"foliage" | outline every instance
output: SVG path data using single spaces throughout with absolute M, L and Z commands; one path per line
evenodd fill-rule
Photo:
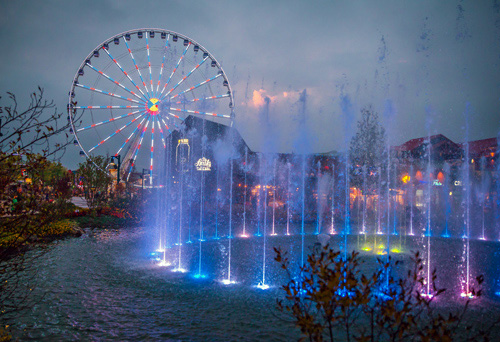
M 122 217 L 120 217 L 113 215 L 101 215 L 99 216 L 83 216 L 75 218 L 74 217 L 74 221 L 82 228 L 119 228 L 131 225 L 130 222 Z
M 47 225 L 42 227 L 38 232 L 38 237 L 57 237 L 66 236 L 72 234 L 77 230 L 78 226 L 75 221 L 69 219 L 57 220 L 59 221 L 52 222 Z
M 22 155 L 26 153 L 39 153 L 47 158 L 61 155 L 69 142 L 68 135 L 64 133 L 69 127 L 69 123 L 61 124 L 63 113 L 57 111 L 53 101 L 47 101 L 44 97 L 44 90 L 40 87 L 30 95 L 30 100 L 27 106 L 24 110 L 19 110 L 16 96 L 8 91 L 7 93 L 10 104 L 0 108 L 0 114 L 2 114 L 2 119 L 0 123 L 0 149 L 4 155 L 0 157 L 0 161 L 4 158 L 14 155 Z M 52 139 L 57 137 L 62 138 L 62 142 L 54 142 Z M 47 113 L 48 110 L 53 110 L 52 114 Z
M 71 188 L 70 184 L 71 182 L 71 176 L 70 171 L 63 166 L 60 162 L 48 162 L 41 175 L 41 180 L 44 185 L 52 187 L 55 191 L 68 197 L 72 194 L 70 192 Z
M 12 335 L 7 331 L 8 326 L 5 328 L 0 328 L 0 342 L 7 342 L 12 340 Z
M 43 89 L 39 88 L 31 94 L 29 102 L 24 109 L 20 109 L 15 95 L 7 92 L 7 104 L 1 107 L 0 133 L 0 320 L 4 319 L 4 314 L 30 305 L 29 296 L 35 282 L 33 278 L 23 278 L 23 272 L 31 267 L 33 259 L 42 253 L 43 249 L 39 249 L 37 253 L 25 253 L 31 240 L 40 233 L 42 228 L 57 220 L 67 209 L 67 200 L 70 196 L 69 185 L 64 177 L 47 182 L 47 175 L 52 173 L 51 169 L 58 169 L 57 173 L 65 173 L 60 164 L 51 161 L 62 156 L 69 141 L 68 135 L 64 133 L 70 126 L 63 118 L 63 113 L 58 112 L 53 103 L 44 99 Z
M 114 209 L 115 212 L 121 214 L 121 217 L 127 219 L 130 223 L 135 224 L 141 223 L 144 218 L 144 204 L 141 197 L 137 195 L 133 196 L 128 192 L 127 195 L 117 196 L 113 198 L 110 202 L 110 207 Z
M 98 207 L 104 206 L 108 200 L 108 192 L 112 182 L 111 177 L 102 170 L 106 170 L 108 164 L 109 158 L 102 156 L 94 156 L 79 164 L 77 175 L 81 180 L 84 191 L 84 196 L 88 206 L 93 213 Z
M 351 162 L 351 181 L 354 186 L 359 186 L 363 184 L 363 172 L 367 175 L 367 184 L 374 187 L 377 183 L 374 177 L 379 169 L 383 170 L 387 156 L 387 146 L 385 129 L 380 125 L 378 114 L 370 107 L 361 109 L 362 117 L 357 123 L 357 130 L 356 135 L 352 137 L 350 144 L 349 155 Z
M 307 256 L 307 261 L 300 269 L 299 275 L 296 279 L 291 276 L 289 261 L 286 254 L 275 248 L 276 255 L 275 259 L 287 273 L 289 277 L 288 283 L 283 285 L 286 301 L 277 300 L 278 310 L 291 315 L 296 326 L 300 329 L 303 336 L 301 340 L 320 341 L 326 339 L 333 341 L 337 339 L 351 341 L 444 341 L 461 340 L 472 341 L 480 337 L 486 338 L 496 322 L 488 329 L 473 333 L 470 327 L 463 328 L 464 318 L 468 305 L 468 301 L 460 311 L 446 316 L 436 313 L 432 304 L 436 297 L 440 296 L 445 290 L 435 288 L 436 273 L 432 274 L 433 298 L 422 295 L 425 283 L 423 272 L 423 263 L 418 252 L 412 257 L 413 265 L 405 277 L 397 278 L 390 276 L 391 262 L 383 263 L 379 261 L 381 267 L 369 276 L 361 273 L 359 253 L 353 252 L 345 259 L 339 253 L 326 246 Z M 473 296 L 480 297 L 481 291 L 473 291 Z M 482 277 L 477 277 L 478 284 L 482 284 Z

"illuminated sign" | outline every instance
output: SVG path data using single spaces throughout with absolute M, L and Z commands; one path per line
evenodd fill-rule
M 442 186 L 442 183 L 438 180 L 437 179 L 433 181 L 433 185 L 436 186 Z
M 195 164 L 197 171 L 211 171 L 211 161 L 208 159 L 204 157 L 203 157 L 199 159 Z
M 456 186 L 462 186 L 462 182 L 457 180 L 454 182 L 455 187 Z
M 188 165 L 189 165 L 188 161 L 190 158 L 190 150 L 189 139 L 178 139 L 178 144 L 176 148 L 176 158 L 177 170 L 180 172 L 187 172 L 188 170 Z

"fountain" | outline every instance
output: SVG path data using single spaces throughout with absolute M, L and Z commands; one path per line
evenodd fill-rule
M 271 258 L 272 247 L 279 246 L 290 250 L 290 260 L 298 266 L 304 265 L 311 248 L 321 242 L 319 236 L 328 235 L 330 246 L 341 250 L 341 257 L 346 259 L 351 251 L 358 250 L 369 259 L 378 255 L 388 261 L 392 258 L 407 258 L 410 250 L 420 249 L 425 263 L 423 295 L 432 297 L 432 267 L 442 268 L 444 243 L 457 244 L 461 238 L 463 262 L 455 272 L 463 271 L 462 275 L 451 275 L 446 282 L 459 278 L 464 296 L 469 298 L 473 285 L 471 271 L 477 261 L 470 257 L 477 241 L 500 237 L 500 197 L 497 192 L 500 187 L 494 172 L 499 169 L 497 161 L 498 149 L 491 155 L 475 155 L 469 145 L 468 116 L 466 112 L 464 144 L 439 140 L 441 135 L 432 135 L 434 115 L 426 105 L 426 137 L 411 140 L 407 146 L 391 146 L 398 132 L 394 126 L 381 144 L 381 151 L 371 164 L 360 162 L 350 147 L 352 121 L 356 116 L 346 80 L 340 87 L 338 98 L 346 135 L 342 151 L 326 154 L 310 154 L 304 149 L 310 138 L 308 133 L 299 133 L 294 142 L 292 153 L 280 153 L 269 126 L 271 99 L 262 88 L 258 91 L 262 101 L 256 103 L 256 110 L 265 125 L 263 147 L 257 152 L 249 148 L 234 128 L 221 128 L 211 120 L 188 123 L 197 127 L 198 135 L 189 137 L 192 148 L 190 156 L 182 149 L 179 156 L 190 160 L 186 171 L 166 172 L 165 197 L 158 200 L 161 212 L 156 220 L 157 232 L 155 246 L 163 255 L 163 262 L 176 259 L 174 270 L 192 269 L 198 275 L 222 280 L 224 284 L 257 282 L 260 289 L 279 284 Z M 308 92 L 297 92 L 290 110 L 295 111 L 300 129 L 306 126 Z M 384 120 L 389 127 L 396 117 L 386 83 L 384 86 Z M 212 170 L 198 174 L 191 165 L 200 157 L 213 160 Z M 198 244 L 190 244 L 194 228 L 199 225 Z M 387 65 L 384 60 L 380 63 L 382 80 L 387 79 Z M 393 265 L 383 274 L 386 280 L 397 274 Z M 165 166 L 174 169 L 174 164 L 167 166 L 174 153 L 167 151 Z M 234 147 L 234 151 L 219 152 L 228 146 Z M 459 150 L 448 153 L 442 146 Z M 422 75 L 429 76 L 425 65 Z M 425 101 L 429 103 L 429 96 L 424 93 Z M 217 154 L 225 154 L 225 158 L 217 158 Z M 176 248 L 166 248 L 173 243 Z M 195 186 L 197 191 L 188 191 Z
M 336 194 L 335 187 L 335 166 L 333 163 L 332 168 L 332 172 L 331 181 L 332 185 L 331 194 L 331 221 L 330 234 L 332 235 L 336 233 L 335 228 L 335 192 Z
M 273 201 L 272 220 L 272 231 L 271 235 L 274 236 L 276 236 L 275 228 L 276 212 L 276 167 L 277 161 L 275 157 L 273 160 Z
M 243 232 L 241 236 L 244 237 L 249 237 L 246 233 L 246 213 L 247 193 L 247 182 L 248 162 L 248 148 L 245 146 L 244 176 L 244 190 L 243 211 Z
M 316 205 L 316 230 L 314 234 L 319 235 L 321 231 L 321 194 L 320 196 L 321 191 L 320 186 L 321 168 L 321 164 L 318 160 L 316 172 L 316 192 L 317 196 Z

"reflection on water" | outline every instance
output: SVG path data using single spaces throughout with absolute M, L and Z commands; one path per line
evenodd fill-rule
M 285 279 L 280 274 L 279 265 L 273 261 L 272 246 L 279 246 L 291 252 L 291 262 L 300 255 L 300 236 L 269 236 L 267 271 L 271 288 L 265 291 L 256 288 L 262 271 L 261 238 L 233 239 L 234 278 L 239 284 L 225 285 L 220 281 L 225 279 L 227 251 L 224 240 L 211 240 L 206 243 L 206 263 L 207 279 L 194 279 L 190 273 L 172 273 L 170 267 L 160 267 L 147 256 L 154 248 L 150 243 L 152 239 L 147 230 L 139 229 L 89 231 L 81 238 L 61 241 L 49 252 L 37 260 L 38 282 L 34 295 L 39 301 L 32 309 L 22 312 L 12 327 L 13 335 L 23 340 L 49 341 L 62 340 L 203 340 L 284 341 L 297 340 L 300 334 L 292 325 L 276 317 L 275 299 L 279 294 L 279 286 Z M 445 306 L 454 306 L 456 302 L 464 303 L 459 297 L 460 288 L 461 240 L 435 238 L 432 256 L 433 265 L 438 271 L 438 286 L 447 288 L 449 295 Z M 500 272 L 500 244 L 474 240 L 471 244 L 471 266 L 474 274 L 485 274 L 485 288 L 487 296 L 472 306 L 480 309 L 487 308 L 498 314 L 500 305 L 493 294 L 498 290 L 497 276 Z M 373 237 L 368 237 L 366 244 L 360 243 L 364 270 L 373 271 L 380 244 L 374 245 Z M 402 260 L 404 265 L 408 265 L 410 252 L 418 243 L 409 239 L 394 252 L 394 258 Z M 186 268 L 197 270 L 197 248 L 186 248 Z M 317 236 L 307 235 L 305 242 L 309 247 L 317 241 Z M 357 236 L 350 236 L 349 245 L 356 246 Z M 343 238 L 338 236 L 331 239 L 332 244 L 337 244 Z M 175 253 L 175 246 L 166 253 Z
M 23 311 L 12 327 L 13 335 L 23 340 L 49 341 L 64 340 L 191 340 L 195 341 L 210 340 L 295 340 L 298 335 L 290 326 L 272 315 L 275 293 L 262 294 L 257 290 L 229 288 L 218 282 L 194 282 L 187 274 L 172 274 L 167 268 L 154 265 L 147 257 L 145 241 L 149 240 L 144 230 L 108 230 L 85 235 L 81 238 L 62 241 L 51 251 L 38 260 L 40 267 L 38 285 L 34 295 L 41 299 L 31 310 Z

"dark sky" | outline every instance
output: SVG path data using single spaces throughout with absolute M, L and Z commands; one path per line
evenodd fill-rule
M 253 149 L 264 150 L 263 143 L 272 144 L 271 150 L 287 152 L 298 149 L 298 142 L 308 141 L 307 151 L 316 152 L 344 149 L 345 142 L 354 132 L 360 109 L 370 105 L 377 111 L 394 145 L 429 134 L 442 133 L 457 142 L 464 142 L 467 123 L 471 140 L 496 137 L 500 129 L 500 1 L 316 1 L 190 1 L 0 1 L 0 43 L 2 47 L 0 70 L 0 92 L 11 91 L 24 98 L 39 85 L 45 88 L 47 97 L 55 100 L 61 110 L 65 110 L 68 91 L 78 67 L 88 53 L 107 38 L 127 30 L 144 27 L 157 27 L 182 33 L 201 43 L 221 62 L 235 91 L 236 103 L 236 126 Z M 64 160 L 66 165 L 73 168 L 78 161 L 78 148 L 71 148 Z M 262 113 L 265 96 L 270 99 L 269 116 L 269 129 L 263 128 Z M 308 140 L 297 139 L 300 134 L 308 135 Z M 342 103 L 351 105 L 352 110 L 346 110 Z

